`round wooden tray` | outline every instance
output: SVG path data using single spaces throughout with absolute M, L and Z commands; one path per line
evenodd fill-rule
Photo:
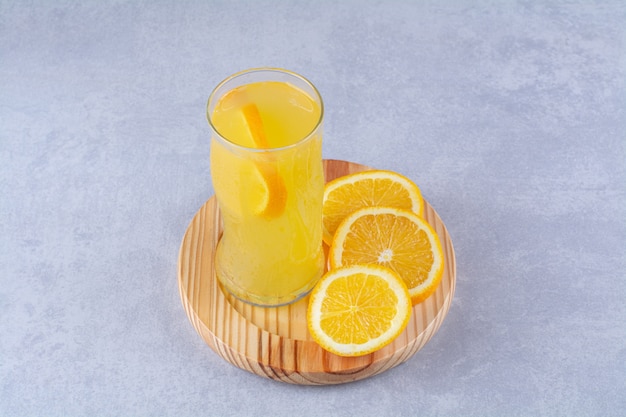
M 240 301 L 221 289 L 214 272 L 213 253 L 221 233 L 221 220 L 215 197 L 211 197 L 195 215 L 185 233 L 179 253 L 178 268 L 179 289 L 183 305 L 190 320 L 196 330 L 209 346 L 226 361 L 240 368 L 264 377 L 293 384 L 314 385 L 336 384 L 355 381 L 381 373 L 406 361 L 425 345 L 438 330 L 448 311 L 454 295 L 456 271 L 453 246 L 445 226 L 433 208 L 426 201 L 424 217 L 435 229 L 440 237 L 445 257 L 445 266 L 441 283 L 435 293 L 425 301 L 414 306 L 410 321 L 404 332 L 390 344 L 378 351 L 361 357 L 341 357 L 324 350 L 312 340 L 307 329 L 306 316 L 308 297 L 289 305 L 272 308 L 256 307 Z M 324 160 L 326 181 L 351 173 L 371 169 L 365 166 L 339 160 Z

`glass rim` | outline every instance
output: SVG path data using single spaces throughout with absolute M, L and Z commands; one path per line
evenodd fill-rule
M 222 80 L 212 91 L 208 98 L 206 110 L 206 115 L 209 125 L 217 138 L 234 148 L 250 152 L 260 153 L 275 152 L 295 148 L 310 140 L 319 129 L 322 124 L 324 115 L 324 104 L 320 93 L 313 83 L 303 76 L 290 70 L 274 67 L 260 67 L 243 70 L 235 73 Z M 224 94 L 219 97 L 216 96 L 217 92 L 227 83 L 235 79 L 249 74 L 262 72 L 279 73 L 287 75 L 298 79 L 310 87 L 317 97 L 320 107 L 320 114 L 317 121 L 310 131 L 300 139 L 291 144 L 279 147 L 261 148 L 250 147 L 238 144 L 230 140 L 219 132 L 213 123 L 209 111 L 211 104 L 215 101 L 220 99 Z

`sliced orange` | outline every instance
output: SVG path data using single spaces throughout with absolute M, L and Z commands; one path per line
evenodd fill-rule
M 280 174 L 274 158 L 269 154 L 265 155 L 261 155 L 255 164 L 263 181 L 264 185 L 261 189 L 265 192 L 264 197 L 259 200 L 261 203 L 256 211 L 261 215 L 268 217 L 276 217 L 281 215 L 285 208 L 287 200 L 287 190 L 284 180 Z M 270 147 L 263 128 L 263 123 L 258 109 L 255 104 L 250 103 L 243 107 L 242 111 L 251 136 L 254 142 L 255 146 L 261 149 L 267 149 Z
M 246 121 L 251 136 L 256 146 L 261 149 L 266 149 L 270 147 L 263 128 L 263 124 L 260 113 L 257 106 L 252 103 L 243 106 L 242 111 Z
M 307 317 L 309 330 L 314 340 L 324 349 L 341 356 L 360 356 L 377 350 L 392 342 L 407 326 L 411 311 L 411 301 L 405 285 L 393 271 L 377 265 L 357 265 L 330 271 L 322 277 L 310 295 Z
M 340 177 L 326 184 L 324 193 L 323 212 L 324 242 L 330 244 L 333 236 L 341 221 L 356 210 L 366 207 L 379 206 L 394 207 L 409 210 L 419 215 L 423 214 L 423 200 L 418 186 L 409 179 L 400 174 L 391 171 L 381 170 L 371 170 Z
M 391 269 L 401 277 L 408 288 L 413 304 L 417 304 L 427 298 L 437 289 L 443 273 L 444 261 L 442 248 L 437 233 L 423 218 L 408 210 L 386 207 L 370 207 L 358 210 L 349 216 L 339 225 L 333 239 L 329 253 L 329 261 L 331 269 L 357 264 L 378 264 Z

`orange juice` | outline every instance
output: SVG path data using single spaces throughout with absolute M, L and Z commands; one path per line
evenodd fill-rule
M 211 143 L 211 175 L 223 222 L 223 234 L 216 250 L 215 265 L 217 276 L 223 287 L 240 299 L 259 305 L 279 305 L 295 301 L 311 289 L 323 272 L 322 230 L 321 219 L 324 180 L 322 166 L 322 103 L 316 90 L 307 81 L 292 73 L 267 69 L 241 73 L 227 80 L 218 87 L 209 101 L 208 116 L 213 132 Z

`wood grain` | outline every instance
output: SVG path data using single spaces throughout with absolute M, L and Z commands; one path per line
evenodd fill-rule
M 322 349 L 310 337 L 306 323 L 307 296 L 294 304 L 273 308 L 266 308 L 249 305 L 222 291 L 214 272 L 213 253 L 221 233 L 221 220 L 216 200 L 213 196 L 197 212 L 187 229 L 180 248 L 178 264 L 178 282 L 182 303 L 193 326 L 206 343 L 220 356 L 229 363 L 260 376 L 288 383 L 307 385 L 339 384 L 362 379 L 381 373 L 408 360 L 430 340 L 440 327 L 450 307 L 454 293 L 456 277 L 455 255 L 451 240 L 443 223 L 433 208 L 426 201 L 424 217 L 435 229 L 440 237 L 445 257 L 445 266 L 442 280 L 436 292 L 424 302 L 414 306 L 412 316 L 406 329 L 397 339 L 379 351 L 361 357 L 351 358 L 337 356 Z M 346 174 L 371 169 L 363 165 L 337 160 L 324 160 L 324 168 L 327 181 Z

